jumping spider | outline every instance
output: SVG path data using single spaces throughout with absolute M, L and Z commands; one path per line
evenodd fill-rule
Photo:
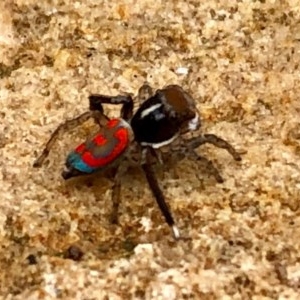
M 163 163 L 159 148 L 169 145 L 172 149 L 173 141 L 182 139 L 183 143 L 173 151 L 178 151 L 191 158 L 202 161 L 215 177 L 218 182 L 223 182 L 221 175 L 211 162 L 194 151 L 202 144 L 209 143 L 227 150 L 237 162 L 242 158 L 228 142 L 212 134 L 205 134 L 190 138 L 184 138 L 184 134 L 196 130 L 200 127 L 200 116 L 196 108 L 195 102 L 191 96 L 178 85 L 170 85 L 154 92 L 149 85 L 145 84 L 139 89 L 138 98 L 143 100 L 136 112 L 133 114 L 133 98 L 129 95 L 107 96 L 99 94 L 90 94 L 89 99 L 89 111 L 63 123 L 54 131 L 41 154 L 34 163 L 34 167 L 41 166 L 59 135 L 67 130 L 73 129 L 93 117 L 100 127 L 98 133 L 80 145 L 67 155 L 66 164 L 66 169 L 62 172 L 62 176 L 65 180 L 76 176 L 89 174 L 110 168 L 114 168 L 115 172 L 112 196 L 114 221 L 117 222 L 117 211 L 120 200 L 121 179 L 127 170 L 120 161 L 127 160 L 132 161 L 133 149 L 138 150 L 140 163 L 144 172 L 150 188 L 167 223 L 171 228 L 175 239 L 180 239 L 180 234 L 160 188 L 153 169 L 153 161 L 157 160 Z M 120 118 L 109 119 L 103 112 L 103 104 L 122 104 Z

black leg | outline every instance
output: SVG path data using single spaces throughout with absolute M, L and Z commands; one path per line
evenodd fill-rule
M 131 96 L 129 95 L 108 96 L 103 95 L 99 94 L 92 94 L 89 96 L 90 110 L 98 110 L 103 112 L 103 109 L 102 104 L 121 104 L 123 105 L 121 111 L 121 116 L 124 120 L 129 121 L 131 118 L 133 114 L 133 101 Z
M 212 144 L 218 148 L 222 148 L 228 151 L 236 161 L 241 161 L 242 159 L 240 155 L 228 142 L 217 136 L 213 134 L 203 134 L 205 135 L 193 138 L 192 138 L 186 141 L 186 143 L 187 147 L 191 149 L 195 149 L 202 145 L 207 143 Z
M 146 176 L 149 185 L 153 195 L 154 196 L 159 207 L 161 211 L 164 216 L 167 223 L 171 228 L 175 239 L 179 239 L 180 238 L 180 234 L 178 229 L 175 223 L 169 208 L 165 200 L 165 198 L 161 189 L 160 188 L 154 172 L 152 167 L 150 163 L 150 156 L 151 154 L 148 148 L 146 148 L 142 150 L 145 151 L 145 160 L 142 164 L 142 168 Z

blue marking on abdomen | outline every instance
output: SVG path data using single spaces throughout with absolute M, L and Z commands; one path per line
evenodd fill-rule
M 97 170 L 97 168 L 93 168 L 89 166 L 84 162 L 79 154 L 75 152 L 72 152 L 68 155 L 67 160 L 67 165 L 69 165 L 73 167 L 75 169 L 81 172 L 88 173 L 92 173 Z

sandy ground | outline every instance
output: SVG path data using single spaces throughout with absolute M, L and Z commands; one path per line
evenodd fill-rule
M 281 1 L 220 1 L 174 0 L 65 1 L 3 0 L 0 5 L 0 149 L 1 160 L 0 185 L 0 299 L 286 299 L 300 299 L 300 214 L 299 209 L 300 101 L 299 61 L 300 57 L 300 4 L 299 0 Z M 110 224 L 109 219 L 112 182 L 106 178 L 93 177 L 65 183 L 60 175 L 67 152 L 97 128 L 90 122 L 62 136 L 40 170 L 32 168 L 32 164 L 53 131 L 61 122 L 87 110 L 87 95 L 95 92 L 114 95 L 126 92 L 135 93 L 146 79 L 155 89 L 171 83 L 180 84 L 192 94 L 202 115 L 202 132 L 214 133 L 231 142 L 243 155 L 243 161 L 237 164 L 226 151 L 203 145 L 201 153 L 213 160 L 226 181 L 220 185 L 193 161 L 184 160 L 167 171 L 157 170 L 158 177 L 180 228 L 192 240 L 175 242 L 157 207 L 140 170 L 135 169 L 123 179 L 120 226 Z M 118 108 L 107 107 L 108 115 L 118 115 Z

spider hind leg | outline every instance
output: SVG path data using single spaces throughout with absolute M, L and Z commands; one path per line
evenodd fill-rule
M 47 157 L 55 142 L 61 134 L 62 134 L 67 131 L 71 130 L 84 123 L 91 118 L 96 117 L 95 113 L 91 111 L 89 111 L 84 113 L 73 119 L 68 120 L 58 126 L 56 129 L 52 134 L 41 153 L 39 157 L 34 161 L 33 166 L 34 167 L 40 167 L 43 163 Z

